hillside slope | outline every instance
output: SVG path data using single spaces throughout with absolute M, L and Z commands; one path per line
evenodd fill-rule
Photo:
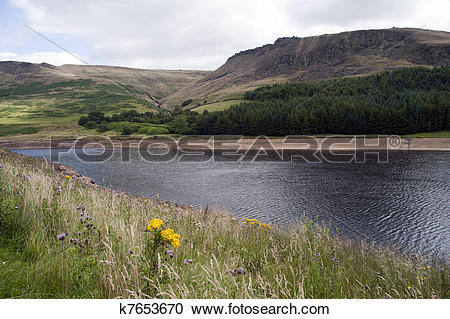
M 175 92 L 207 74 L 207 71 L 173 70 L 148 70 L 122 67 L 106 66 L 66 65 L 58 67 L 46 63 L 36 64 L 21 62 L 5 61 L 7 62 L 0 62 L 0 85 L 2 88 L 35 82 L 43 82 L 46 84 L 65 81 L 84 80 L 90 80 L 104 84 L 113 84 L 123 88 L 127 88 L 132 92 L 151 95 L 156 99 L 160 99 Z
M 91 111 L 101 111 L 108 113 L 134 109 L 141 112 L 150 111 L 156 111 L 160 106 L 158 100 L 180 89 L 208 73 L 204 71 L 189 71 L 145 70 L 120 67 L 96 66 L 65 65 L 58 67 L 45 63 L 39 64 L 0 61 L 0 137 L 17 133 L 35 133 L 42 130 L 50 132 L 57 131 L 62 134 L 77 135 L 79 128 L 76 123 L 81 114 Z
M 381 71 L 412 66 L 442 66 L 449 65 L 450 59 L 450 32 L 415 29 L 403 29 L 393 28 L 389 29 L 356 31 L 301 38 L 294 37 L 288 38 L 280 38 L 273 43 L 253 49 L 240 52 L 229 58 L 227 62 L 219 68 L 168 97 L 163 100 L 165 105 L 170 106 L 176 105 L 187 99 L 195 100 L 188 106 L 193 107 L 206 99 L 208 103 L 233 99 L 240 99 L 244 92 L 265 84 L 289 81 L 304 81 L 337 78 L 348 76 L 373 74 Z

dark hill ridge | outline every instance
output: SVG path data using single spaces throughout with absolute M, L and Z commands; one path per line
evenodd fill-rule
M 39 72 L 43 69 L 56 69 L 57 67 L 47 63 L 35 64 L 26 62 L 6 61 L 0 61 L 0 72 L 2 73 L 6 73 L 14 75 L 26 73 L 30 73 Z
M 405 29 L 393 28 L 392 29 L 366 30 L 347 32 L 302 38 L 295 37 L 287 38 L 280 38 L 272 44 L 240 52 L 229 58 L 226 63 L 214 71 L 170 96 L 165 100 L 167 104 L 176 104 L 187 98 L 215 100 L 234 98 L 243 92 L 259 85 L 275 82 L 317 80 L 356 75 L 364 75 L 409 66 L 442 66 L 450 64 L 450 32 L 403 28 Z

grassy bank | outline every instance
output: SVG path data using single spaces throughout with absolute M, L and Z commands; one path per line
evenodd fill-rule
M 97 187 L 75 176 L 75 172 L 65 171 L 41 161 L 0 150 L 0 298 L 108 298 L 120 297 L 199 298 L 449 298 L 449 270 L 447 266 L 416 258 L 403 256 L 392 250 L 362 243 L 356 243 L 335 237 L 324 228 L 314 226 L 306 223 L 291 231 L 271 230 L 255 224 L 246 224 L 225 214 L 200 211 L 167 203 L 136 197 Z M 160 230 L 146 231 L 149 221 L 154 218 L 164 219 L 162 228 L 170 228 L 181 235 L 180 246 L 176 249 L 163 240 L 155 246 L 153 240 Z

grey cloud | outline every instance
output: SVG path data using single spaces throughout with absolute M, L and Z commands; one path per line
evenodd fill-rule
M 46 35 L 64 34 L 90 43 L 92 47 L 92 55 L 84 58 L 105 64 L 137 66 L 148 68 L 166 68 L 213 69 L 219 66 L 231 55 L 239 51 L 268 43 L 273 43 L 278 37 L 295 35 L 300 36 L 371 27 L 388 27 L 412 21 L 424 4 L 420 1 L 413 5 L 405 1 L 358 1 L 354 0 L 334 1 L 306 1 L 283 0 L 279 1 L 235 0 L 202 1 L 198 0 L 155 0 L 151 1 L 137 0 L 122 1 L 114 0 L 81 0 L 72 2 L 55 0 L 15 0 L 16 6 L 24 10 L 27 23 Z
M 417 2 L 402 0 L 395 1 L 389 0 L 376 0 L 372 1 L 350 0 L 333 0 L 327 1 L 320 0 L 306 3 L 295 1 L 289 1 L 286 5 L 286 11 L 290 13 L 290 18 L 295 23 L 304 26 L 309 26 L 318 24 L 323 25 L 349 26 L 363 22 L 368 23 L 372 23 L 375 21 L 385 22 L 390 21 L 394 22 L 410 17 L 419 7 Z

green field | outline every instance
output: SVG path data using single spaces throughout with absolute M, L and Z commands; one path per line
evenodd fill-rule
M 225 213 L 181 207 L 165 202 L 155 201 L 97 187 L 81 180 L 70 170 L 58 173 L 46 162 L 0 150 L 0 298 L 449 298 L 449 265 L 419 256 L 409 256 L 392 249 L 364 242 L 355 242 L 330 234 L 329 230 L 306 221 L 289 230 L 278 229 L 252 221 L 246 223 Z M 162 229 L 173 229 L 179 236 L 180 247 L 174 248 L 174 235 L 167 230 L 164 238 L 161 229 L 146 232 L 150 219 L 162 219 Z
M 145 135 L 157 135 L 168 134 L 169 132 L 167 128 L 167 125 L 163 124 L 138 123 L 128 122 L 113 122 L 108 125 L 108 128 L 113 131 L 109 131 L 105 132 L 105 135 L 116 135 L 121 132 L 124 126 L 132 127 L 136 134 Z
M 94 131 L 90 132 L 81 128 L 76 124 L 80 116 L 92 111 L 101 111 L 107 114 L 117 113 L 126 110 L 135 110 L 139 112 L 156 111 L 155 106 L 148 101 L 128 95 L 121 87 L 107 84 L 99 84 L 90 80 L 78 80 L 47 84 L 40 82 L 34 82 L 24 85 L 17 85 L 3 86 L 0 90 L 0 136 L 7 136 L 11 138 L 22 138 L 37 139 L 53 135 L 76 136 L 81 133 L 99 134 Z
M 213 112 L 222 111 L 227 109 L 233 105 L 238 104 L 243 101 L 242 99 L 239 99 L 235 100 L 230 100 L 206 104 L 194 108 L 191 110 L 196 112 L 201 113 L 205 110 L 209 112 Z

